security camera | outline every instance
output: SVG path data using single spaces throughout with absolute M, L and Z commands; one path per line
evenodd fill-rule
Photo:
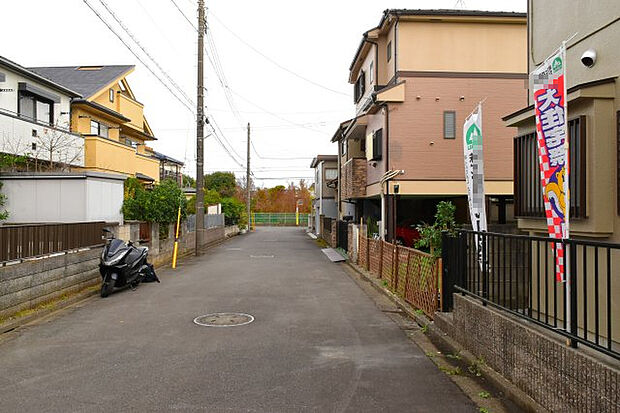
M 587 67 L 591 67 L 595 64 L 596 60 L 596 51 L 593 49 L 588 49 L 582 54 L 581 59 L 582 64 Z

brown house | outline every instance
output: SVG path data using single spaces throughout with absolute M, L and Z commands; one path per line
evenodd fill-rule
M 356 117 L 341 124 L 331 141 L 339 143 L 339 216 L 353 215 L 355 219 L 370 218 L 386 224 L 381 226 L 380 233 L 389 240 L 396 239 L 397 226 L 432 220 L 436 203 L 443 198 L 457 203 L 458 219 L 467 222 L 466 186 L 464 176 L 462 133 L 463 122 L 479 101 L 484 100 L 483 130 L 485 142 L 485 187 L 488 197 L 488 211 L 490 222 L 504 222 L 511 214 L 513 192 L 512 139 L 514 132 L 504 126 L 501 117 L 523 106 L 527 100 L 526 77 L 527 63 L 526 15 L 521 13 L 445 10 L 386 10 L 378 26 L 365 32 L 350 67 L 349 80 L 354 86 Z

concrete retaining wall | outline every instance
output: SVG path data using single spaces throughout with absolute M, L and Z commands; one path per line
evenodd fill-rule
M 590 349 L 573 349 L 567 346 L 560 337 L 530 325 L 524 321 L 458 294 L 454 294 L 454 309 L 451 315 L 438 313 L 435 318 L 436 325 L 474 355 L 483 359 L 486 364 L 550 411 L 620 412 L 620 372 L 618 362 L 598 354 L 590 356 Z
M 101 282 L 98 266 L 102 247 L 88 250 L 60 254 L 53 256 L 30 260 L 0 268 L 0 319 L 9 317 L 21 311 L 34 308 L 43 303 L 55 300 L 66 294 L 74 293 Z M 157 267 L 171 264 L 174 244 L 174 224 L 169 229 L 169 237 L 163 240 L 159 240 L 159 226 L 154 223 L 151 227 L 151 241 L 149 245 L 149 261 Z M 194 252 L 195 244 L 195 231 L 187 231 L 187 224 L 182 223 L 178 254 L 180 258 Z M 204 229 L 203 247 L 208 247 L 226 239 L 226 227 Z M 121 239 L 137 240 L 139 236 L 139 223 L 134 222 L 113 228 L 116 236 Z
M 23 310 L 27 310 L 70 293 L 78 291 L 98 283 L 100 278 L 98 269 L 99 257 L 101 253 L 101 247 L 90 250 L 61 254 L 56 256 L 28 261 L 0 268 L 0 318 L 5 318 Z

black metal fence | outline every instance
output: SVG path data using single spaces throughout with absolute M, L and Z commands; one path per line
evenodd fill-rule
M 338 230 L 337 239 L 337 246 L 348 252 L 348 241 L 349 221 L 337 221 L 337 232 Z
M 444 288 L 475 297 L 487 304 L 500 308 L 564 336 L 570 340 L 573 347 L 580 343 L 620 360 L 620 248 L 619 244 L 570 239 L 564 240 L 554 240 L 550 238 L 460 230 L 454 238 L 444 233 L 442 250 L 444 267 L 443 282 Z M 565 280 L 556 280 L 556 264 L 562 264 L 566 270 Z M 443 311 L 450 310 L 451 301 L 446 299 Z

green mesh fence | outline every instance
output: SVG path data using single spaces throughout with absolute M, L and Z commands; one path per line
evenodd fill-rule
M 293 226 L 297 225 L 296 213 L 276 213 L 258 212 L 252 213 L 253 221 L 254 226 Z M 299 213 L 299 226 L 308 226 L 308 213 Z

